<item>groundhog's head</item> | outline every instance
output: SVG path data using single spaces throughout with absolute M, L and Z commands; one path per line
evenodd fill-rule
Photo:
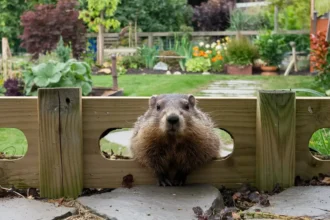
M 170 94 L 155 95 L 150 98 L 149 103 L 149 115 L 157 124 L 162 132 L 166 133 L 170 135 L 174 135 L 183 133 L 186 128 L 188 123 L 192 118 L 195 115 L 196 111 L 195 107 L 196 103 L 195 97 L 192 95 Z

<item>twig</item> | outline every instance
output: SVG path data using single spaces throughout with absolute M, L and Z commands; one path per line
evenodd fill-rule
M 0 189 L 6 190 L 8 193 L 11 192 L 23 198 L 24 198 L 26 197 L 21 194 L 11 189 L 3 187 L 0 185 Z

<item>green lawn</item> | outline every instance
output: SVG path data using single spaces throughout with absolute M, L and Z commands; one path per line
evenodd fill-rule
M 118 77 L 118 83 L 119 87 L 124 89 L 124 96 L 150 96 L 154 94 L 171 93 L 189 93 L 199 95 L 199 91 L 204 88 L 209 84 L 215 81 L 222 80 L 253 80 L 262 81 L 264 89 L 279 89 L 302 88 L 317 89 L 314 85 L 314 77 L 310 76 L 267 76 L 267 77 L 258 75 L 248 76 L 217 75 L 216 75 L 123 75 Z M 94 86 L 111 87 L 112 85 L 112 77 L 108 75 L 107 76 L 101 75 L 103 76 L 93 76 Z M 310 96 L 310 94 L 298 92 L 297 95 Z
M 123 75 L 118 77 L 118 81 L 119 87 L 124 89 L 124 96 L 150 96 L 154 94 L 171 93 L 190 93 L 196 95 L 200 95 L 199 91 L 204 88 L 209 84 L 215 81 L 222 80 L 255 80 L 262 81 L 263 89 L 278 89 L 301 88 L 317 89 L 314 85 L 314 77 L 310 76 L 290 76 L 286 77 L 282 76 L 242 76 L 220 75 L 140 75 Z M 0 151 L 9 155 L 25 155 L 27 148 L 27 142 L 23 133 L 15 129 L 0 128 Z M 111 87 L 112 85 L 112 77 L 108 75 L 106 76 L 93 76 L 94 86 L 104 87 L 102 86 Z M 100 141 L 101 149 L 109 152 L 112 148 L 117 154 L 123 147 L 109 142 L 108 142 L 104 139 Z M 313 138 L 313 147 L 318 148 L 318 143 L 323 144 L 322 139 L 318 138 Z M 222 133 L 226 143 L 230 143 L 231 137 Z M 304 96 L 309 96 L 312 94 L 297 93 L 297 95 Z M 321 152 L 327 152 L 324 148 Z M 126 154 L 125 150 L 123 153 Z

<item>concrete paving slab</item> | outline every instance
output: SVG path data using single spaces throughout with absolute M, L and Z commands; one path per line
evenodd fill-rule
M 200 184 L 193 184 L 182 187 L 161 187 L 153 185 L 136 186 L 130 189 L 124 188 L 118 188 L 111 192 L 107 193 L 78 198 L 78 201 L 83 205 L 91 209 L 98 214 L 107 216 L 109 218 L 116 218 L 119 220 L 130 220 L 134 219 L 145 220 L 156 220 L 196 219 L 192 207 L 200 206 L 205 211 L 211 207 L 213 201 L 219 196 L 222 198 L 218 189 L 210 185 Z
M 270 205 L 269 207 L 261 207 L 260 205 L 256 205 L 250 208 L 248 211 L 254 211 L 255 209 L 259 209 L 263 212 L 269 212 L 273 214 L 281 215 L 298 216 L 306 216 L 310 217 L 314 219 L 330 219 L 330 187 L 324 186 L 305 186 L 303 187 L 293 187 L 288 189 L 284 191 L 279 194 L 269 197 Z
M 69 216 L 75 213 L 77 209 L 73 208 L 63 207 L 62 206 L 56 207 L 55 204 L 45 202 L 41 201 L 33 200 L 22 198 L 0 198 L 0 207 L 1 219 L 12 220 L 26 220 L 30 219 L 41 220 L 50 220 L 55 219 L 59 217 L 67 215 Z

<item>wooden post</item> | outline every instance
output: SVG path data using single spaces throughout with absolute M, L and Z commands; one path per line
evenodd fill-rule
M 104 60 L 104 26 L 100 24 L 98 30 L 99 28 L 98 32 L 97 45 L 98 54 L 97 52 L 97 63 L 100 65 L 102 65 Z M 104 16 L 102 11 L 101 16 L 102 21 Z
M 296 119 L 296 108 L 295 93 L 290 91 L 259 91 L 257 102 L 257 146 L 256 151 L 257 185 L 260 190 L 272 190 L 277 183 L 284 187 L 290 187 L 294 185 L 295 171 L 295 157 Z
M 3 77 L 5 81 L 9 76 L 9 66 L 8 61 L 10 57 L 11 59 L 11 53 L 8 41 L 8 39 L 4 37 L 2 39 L 2 55 Z
M 113 84 L 113 88 L 111 89 L 116 90 L 118 90 L 118 82 L 117 77 L 116 62 L 116 55 L 114 54 L 112 54 L 112 74 Z
M 40 189 L 41 197 L 52 198 L 60 198 L 62 197 L 77 198 L 83 188 L 83 160 L 82 117 L 81 88 L 48 88 L 38 90 L 38 102 L 39 134 L 39 159 L 40 181 Z
M 148 46 L 151 48 L 153 45 L 153 37 L 152 33 L 149 33 L 148 38 Z

